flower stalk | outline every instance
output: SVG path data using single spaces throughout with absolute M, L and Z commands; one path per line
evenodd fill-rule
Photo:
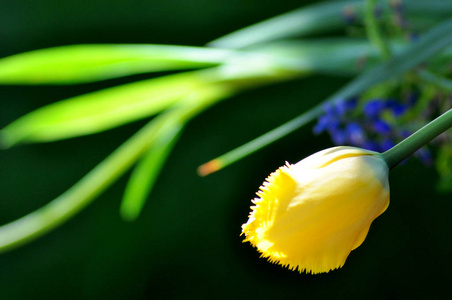
M 448 129 L 452 127 L 452 109 L 449 110 L 423 127 L 401 142 L 392 148 L 382 154 L 383 159 L 385 160 L 389 168 L 392 169 L 402 161 L 418 150 L 429 142 L 436 137 Z

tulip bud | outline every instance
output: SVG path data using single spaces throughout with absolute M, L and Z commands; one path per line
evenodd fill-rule
M 342 267 L 351 251 L 361 245 L 367 234 L 372 221 L 387 209 L 389 202 L 388 166 L 379 153 L 358 148 L 341 146 L 327 149 L 312 155 L 293 165 L 287 164 L 270 175 L 260 188 L 251 211 L 248 222 L 242 226 L 242 232 L 245 236 L 245 242 L 249 242 L 261 252 L 269 261 L 278 263 L 291 269 L 314 274 L 325 272 Z

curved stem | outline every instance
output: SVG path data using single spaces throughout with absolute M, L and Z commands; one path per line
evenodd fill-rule
M 451 127 L 452 127 L 452 108 L 423 127 L 401 142 L 392 148 L 382 154 L 383 158 L 386 162 L 389 168 L 391 169 L 433 139 Z

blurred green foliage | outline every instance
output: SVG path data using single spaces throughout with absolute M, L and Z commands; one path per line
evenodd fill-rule
M 317 150 L 332 146 L 326 136 L 314 137 L 308 127 L 302 129 L 247 159 L 217 174 L 202 179 L 195 174 L 196 167 L 207 160 L 270 130 L 305 111 L 335 92 L 346 83 L 346 79 L 330 76 L 316 76 L 306 79 L 267 87 L 235 96 L 207 110 L 187 126 L 164 167 L 145 210 L 136 222 L 128 223 L 119 218 L 118 211 L 126 180 L 122 179 L 79 215 L 49 235 L 14 251 L 0 255 L 0 299 L 92 299 L 205 298 L 312 298 L 317 299 L 446 298 L 452 278 L 448 270 L 452 265 L 449 254 L 452 250 L 452 240 L 448 229 L 452 224 L 448 213 L 452 208 L 450 197 L 435 193 L 435 172 L 413 161 L 395 170 L 390 177 L 392 202 L 387 212 L 375 221 L 364 244 L 350 255 L 343 269 L 317 276 L 299 274 L 265 262 L 249 245 L 241 243 L 240 226 L 247 218 L 251 199 L 264 177 L 286 161 L 295 162 Z M 61 2 L 50 0 L 32 2 L 17 0 L 3 3 L 0 15 L 2 19 L 0 57 L 53 46 L 93 43 L 142 43 L 200 45 L 232 31 L 309 3 L 297 1 L 180 1 L 83 1 Z M 140 121 L 104 133 L 51 143 L 22 146 L 1 152 L 0 223 L 7 223 L 42 206 L 68 188 L 144 124 Z M 0 86 L 0 127 L 37 108 L 55 101 L 149 77 L 141 74 L 126 78 L 69 87 Z

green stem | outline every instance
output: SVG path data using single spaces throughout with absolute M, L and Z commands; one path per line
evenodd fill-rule
M 382 154 L 383 158 L 386 162 L 390 169 L 394 168 L 395 166 L 436 137 L 451 127 L 452 127 L 452 108 L 426 125 L 404 140 L 392 148 Z
M 325 101 L 309 110 L 303 114 L 282 125 L 247 143 L 212 160 L 200 166 L 198 170 L 199 175 L 205 176 L 221 169 L 263 148 L 269 144 L 285 136 L 318 117 L 323 113 L 323 104 L 329 101 Z
M 389 59 L 391 55 L 389 47 L 383 38 L 375 16 L 375 9 L 377 0 L 367 0 L 364 13 L 364 19 L 366 27 L 367 36 L 372 44 L 379 49 L 381 55 L 385 60 Z

